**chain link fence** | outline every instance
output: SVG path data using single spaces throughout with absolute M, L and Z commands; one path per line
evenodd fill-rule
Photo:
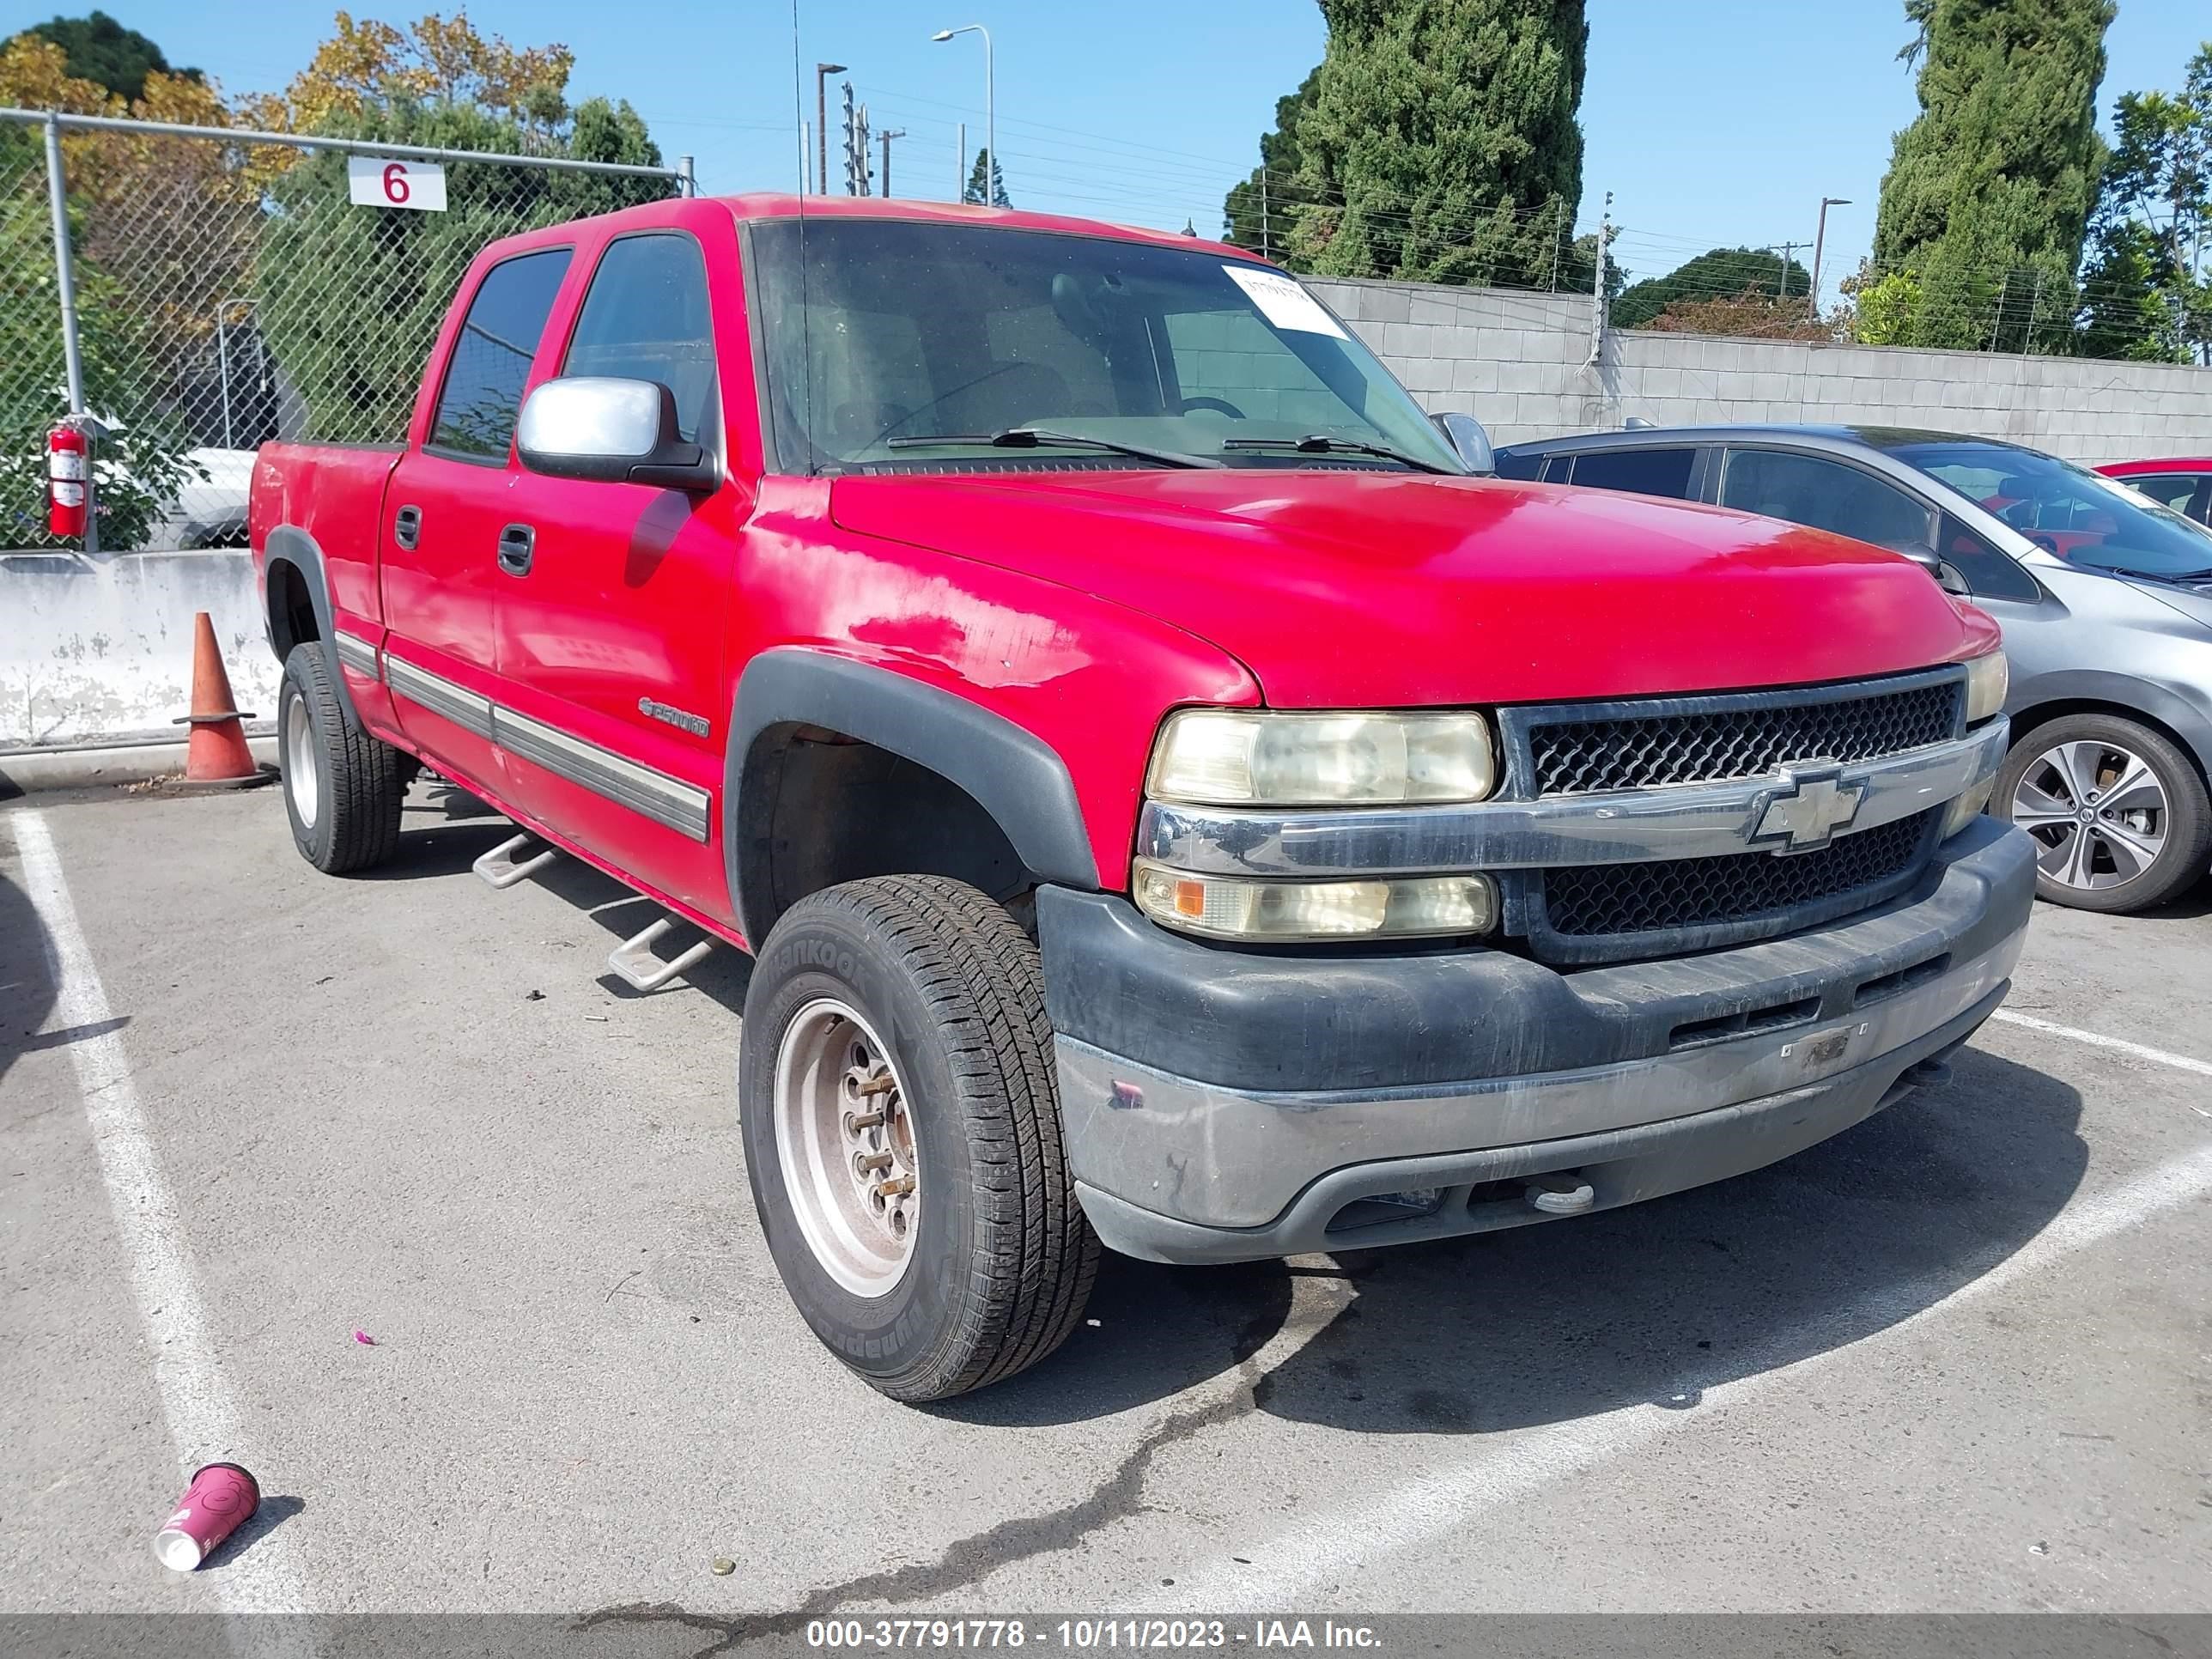
M 253 448 L 272 439 L 381 444 L 403 439 L 420 374 L 441 317 L 471 258 L 492 239 L 668 196 L 690 187 L 686 170 L 576 161 L 556 156 L 483 155 L 90 118 L 0 111 L 0 550 L 46 548 L 45 442 L 48 428 L 68 414 L 89 415 L 109 430 L 97 448 L 100 546 L 107 552 L 244 544 L 246 490 Z M 353 155 L 435 162 L 443 168 L 444 209 L 353 202 L 347 164 Z M 71 258 L 81 404 L 73 408 L 47 158 L 58 154 Z

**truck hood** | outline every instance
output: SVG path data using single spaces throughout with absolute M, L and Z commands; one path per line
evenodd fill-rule
M 849 477 L 832 485 L 830 514 L 840 527 L 1036 575 L 1149 614 L 1213 643 L 1250 669 L 1271 705 L 1367 707 L 1545 701 L 1683 692 L 1852 678 L 1925 666 L 1975 653 L 1996 640 L 1996 623 L 1946 595 L 1909 561 L 1855 542 L 1765 518 L 1604 491 L 1397 472 L 1242 468 L 1219 471 Z

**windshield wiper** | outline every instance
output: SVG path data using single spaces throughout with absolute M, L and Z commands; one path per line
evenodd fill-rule
M 886 441 L 886 447 L 895 449 L 954 445 L 971 445 L 1007 448 L 1035 448 L 1043 445 L 1061 445 L 1102 450 L 1176 468 L 1221 468 L 1226 464 L 1211 458 L 1037 427 L 1018 427 L 988 434 L 942 434 L 896 437 Z
M 1425 472 L 1461 477 L 1460 470 L 1443 465 L 1385 445 L 1312 434 L 1299 439 L 1273 438 L 1230 438 L 1221 446 L 1224 451 L 1290 450 L 1309 453 L 1351 453 L 1389 459 Z

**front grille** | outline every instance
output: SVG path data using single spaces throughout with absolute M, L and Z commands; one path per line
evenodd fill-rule
M 1847 695 L 1807 702 L 1818 694 L 1802 692 L 1680 700 L 1673 707 L 1632 714 L 1614 704 L 1591 718 L 1566 718 L 1572 710 L 1530 711 L 1525 736 L 1534 794 L 1565 795 L 1762 776 L 1793 763 L 1826 761 L 1848 764 L 1946 740 L 1960 731 L 1964 681 L 1954 674 L 1872 695 Z
M 1853 894 L 1873 891 L 1909 874 L 1918 862 L 1934 815 L 1931 811 L 1838 838 L 1822 848 L 1795 854 L 1754 852 L 1699 859 L 1554 868 L 1542 873 L 1543 906 L 1549 933 L 1578 939 L 1720 927 L 1755 933 L 1761 920 L 1797 913 Z

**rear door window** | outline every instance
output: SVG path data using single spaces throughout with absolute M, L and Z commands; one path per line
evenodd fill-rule
M 561 371 L 564 376 L 603 376 L 643 380 L 667 386 L 675 398 L 680 437 L 696 442 L 709 422 L 716 380 L 707 280 L 698 244 L 685 232 L 660 232 L 621 238 L 609 246 L 594 272 Z
M 1719 504 L 1786 520 L 1890 549 L 1925 548 L 1934 544 L 1934 510 L 1896 486 L 1850 465 L 1826 458 L 1773 450 L 1734 449 L 1726 455 Z
M 1697 451 L 1687 447 L 1650 449 L 1609 449 L 1585 452 L 1574 457 L 1570 481 L 1576 485 L 1681 499 L 1687 497 Z
M 447 364 L 428 447 L 463 459 L 502 462 L 509 453 L 525 386 L 555 300 L 571 260 L 571 250 L 562 248 L 530 252 L 501 262 L 486 273 L 471 299 Z

